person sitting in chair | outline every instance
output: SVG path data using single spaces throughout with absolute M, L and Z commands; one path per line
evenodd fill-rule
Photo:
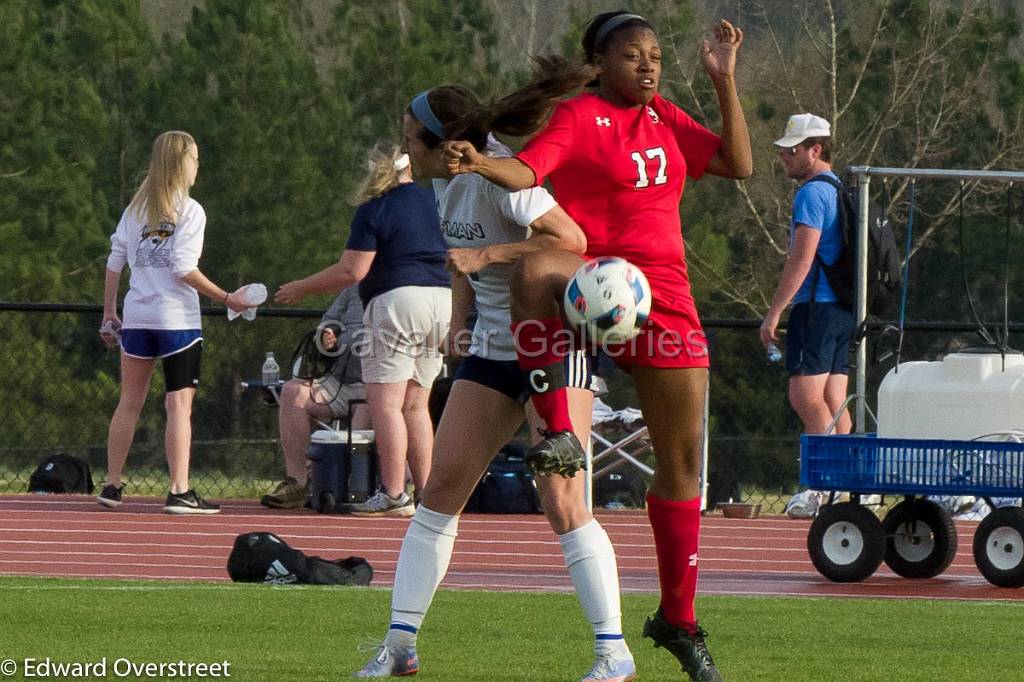
M 341 292 L 321 320 L 316 331 L 321 337 L 313 349 L 313 361 L 292 370 L 298 375 L 285 383 L 280 393 L 279 428 L 281 444 L 284 455 L 286 476 L 271 493 L 261 498 L 261 505 L 272 508 L 293 508 L 305 506 L 308 495 L 306 459 L 310 441 L 310 428 L 319 422 L 323 424 L 333 420 L 351 418 L 353 430 L 370 428 L 369 414 L 363 405 L 354 405 L 353 414 L 349 416 L 349 401 L 366 399 L 360 359 L 352 349 L 362 327 L 363 308 L 356 286 L 351 286 Z M 318 369 L 327 371 L 321 376 L 311 376 L 322 373 Z

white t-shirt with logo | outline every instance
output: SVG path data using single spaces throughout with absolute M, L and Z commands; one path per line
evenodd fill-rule
M 136 328 L 168 330 L 201 329 L 201 320 L 198 292 L 180 278 L 197 269 L 202 250 L 206 220 L 205 212 L 199 203 L 190 198 L 185 198 L 179 208 L 179 218 L 177 224 L 166 222 L 155 227 L 145 226 L 145 218 L 129 208 L 125 210 L 111 239 L 111 250 L 106 267 L 113 272 L 121 272 L 126 263 L 130 269 L 130 287 L 124 301 L 123 324 L 124 328 Z
M 527 239 L 531 232 L 528 226 L 557 205 L 553 197 L 543 188 L 537 187 L 511 193 L 476 174 L 461 174 L 447 181 L 434 179 L 434 188 L 437 199 L 442 233 L 451 248 L 476 248 Z M 505 361 L 517 359 L 510 329 L 510 284 L 511 264 L 491 264 L 469 278 L 474 292 L 478 317 L 473 331 L 470 353 L 486 359 Z

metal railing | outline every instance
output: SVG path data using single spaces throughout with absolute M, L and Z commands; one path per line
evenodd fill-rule
M 902 177 L 915 179 L 943 179 L 980 180 L 1005 183 L 1024 182 L 1024 172 L 945 169 L 893 168 L 862 166 L 849 166 L 846 171 L 858 177 L 858 207 L 859 221 L 857 239 L 857 299 L 855 308 L 858 327 L 867 317 L 868 246 L 870 189 L 871 177 Z M 860 344 L 856 356 L 855 405 L 855 432 L 865 434 L 867 426 L 865 404 L 867 394 L 867 350 L 865 344 Z

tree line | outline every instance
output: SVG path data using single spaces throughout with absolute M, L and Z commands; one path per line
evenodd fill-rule
M 201 166 L 194 194 L 209 214 L 203 270 L 226 287 L 256 280 L 274 285 L 322 267 L 339 255 L 353 210 L 346 199 L 365 169 L 365 151 L 379 140 L 398 141 L 402 111 L 413 94 L 438 83 L 464 83 L 484 98 L 506 92 L 529 77 L 529 50 L 561 44 L 563 53 L 576 56 L 584 22 L 600 3 L 539 3 L 535 0 L 380 0 L 374 3 L 321 0 L 208 0 L 193 7 L 182 31 L 151 25 L 133 0 L 7 0 L 0 4 L 0 282 L 0 301 L 99 303 L 109 235 L 141 177 L 154 136 L 165 129 L 187 129 L 201 145 Z M 718 15 L 733 19 L 746 33 L 738 70 L 740 95 L 753 139 L 756 174 L 744 183 L 708 178 L 689 185 L 681 208 L 691 277 L 702 316 L 757 319 L 766 309 L 787 249 L 792 185 L 775 162 L 772 144 L 793 112 L 812 111 L 833 122 L 838 169 L 850 164 L 899 167 L 1015 169 L 1024 161 L 1024 72 L 1019 23 L 1013 4 L 963 0 L 799 0 L 793 3 L 639 0 L 622 5 L 648 17 L 659 33 L 665 56 L 662 92 L 712 129 L 720 127 L 712 86 L 699 68 L 698 43 Z M 964 279 L 989 320 L 1001 314 L 1005 219 L 1012 218 L 1011 253 L 1018 250 L 1022 199 L 1018 193 L 985 183 L 919 182 L 908 313 L 914 319 L 968 319 Z M 785 404 L 783 378 L 765 360 L 751 333 L 712 336 L 716 377 L 712 395 L 715 432 L 738 436 L 794 434 L 799 427 Z M 894 222 L 902 229 L 908 212 L 909 182 L 886 182 Z M 908 352 L 927 357 L 967 339 L 929 337 L 909 344 Z M 98 381 L 72 354 L 63 354 L 60 364 L 67 381 Z M 1020 289 L 1021 272 L 1010 263 L 1011 291 Z M 53 404 L 54 396 L 35 396 L 36 410 Z M 53 339 L 32 339 L 45 354 Z M 1011 315 L 1019 316 L 1021 301 L 1010 300 Z M 966 278 L 952 267 L 962 262 Z

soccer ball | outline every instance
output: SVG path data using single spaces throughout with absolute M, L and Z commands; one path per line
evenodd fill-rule
M 619 257 L 601 257 L 586 263 L 579 268 L 568 283 L 564 296 L 565 316 L 571 324 L 583 331 L 586 337 L 602 344 L 622 343 L 636 336 L 646 322 L 650 313 L 652 298 L 649 284 L 640 269 Z

